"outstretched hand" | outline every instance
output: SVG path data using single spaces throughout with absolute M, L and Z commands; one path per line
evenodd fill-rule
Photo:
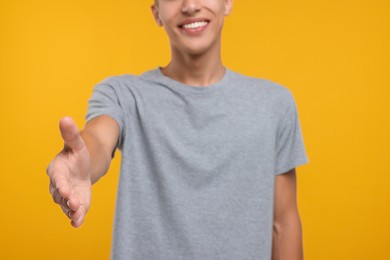
M 91 168 L 90 155 L 75 123 L 70 117 L 63 117 L 60 122 L 60 130 L 64 143 L 64 148 L 49 164 L 46 171 L 50 179 L 49 189 L 55 203 L 59 204 L 63 212 L 71 221 L 71 225 L 77 228 L 83 223 L 91 201 L 91 191 L 92 187 L 90 175 L 91 175 Z

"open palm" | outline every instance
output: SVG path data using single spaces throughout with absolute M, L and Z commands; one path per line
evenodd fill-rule
M 71 220 L 71 226 L 78 227 L 84 222 L 85 216 L 89 208 L 91 200 L 91 192 L 92 186 L 90 177 L 91 169 L 90 156 L 86 146 L 80 135 L 77 127 L 71 118 L 65 117 L 60 122 L 60 129 L 62 137 L 64 141 L 64 148 L 50 163 L 46 171 L 50 179 L 50 184 L 49 189 L 54 201 L 59 204 L 63 211 Z

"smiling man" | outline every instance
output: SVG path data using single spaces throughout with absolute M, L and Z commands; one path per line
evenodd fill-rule
M 78 227 L 83 223 L 90 205 L 92 184 L 99 180 L 107 171 L 116 149 L 122 152 L 121 171 L 118 190 L 113 234 L 112 259 L 158 260 L 250 260 L 303 259 L 301 223 L 296 202 L 296 178 L 295 167 L 308 162 L 301 132 L 297 109 L 292 93 L 287 88 L 268 80 L 244 76 L 225 67 L 221 61 L 221 33 L 225 17 L 231 13 L 232 0 L 157 0 L 151 8 L 157 24 L 163 27 L 169 37 L 171 49 L 171 59 L 168 65 L 150 70 L 138 76 L 129 74 L 109 77 L 95 86 L 89 105 L 84 129 L 80 132 L 71 118 L 65 117 L 60 122 L 60 130 L 65 144 L 64 148 L 48 166 L 47 173 L 50 178 L 50 191 L 55 202 L 59 204 L 73 226 Z

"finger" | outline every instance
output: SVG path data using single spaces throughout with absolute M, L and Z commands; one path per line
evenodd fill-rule
M 47 168 L 46 172 L 49 177 L 51 182 L 55 188 L 59 188 L 63 186 L 66 187 L 68 186 L 68 182 L 69 170 L 64 162 L 60 160 L 57 158 L 56 162 L 51 162 Z
M 85 211 L 80 207 L 77 211 L 73 211 L 71 217 L 72 222 L 78 226 L 83 222 L 85 214 Z
M 79 209 L 80 205 L 80 201 L 76 196 L 72 196 L 72 194 L 66 202 L 66 205 L 71 209 L 73 210 L 71 211 L 77 211 Z
M 82 207 L 80 207 L 80 208 L 77 212 L 73 213 L 72 218 L 71 225 L 76 228 L 80 227 L 84 221 L 86 213 L 84 208 Z
M 67 202 L 71 199 L 72 191 L 67 180 L 65 176 L 56 176 L 50 179 L 49 190 L 52 196 L 55 203 L 65 206 L 70 202 Z M 73 206 L 72 209 L 74 208 Z
M 61 204 L 61 208 L 63 212 L 68 218 L 72 220 L 73 215 L 74 213 L 69 207 L 65 206 L 62 206 Z
M 65 176 L 60 175 L 56 175 L 50 180 L 50 184 L 51 186 L 50 190 L 52 194 L 57 193 L 61 198 L 66 200 L 65 202 L 70 198 L 72 191 L 71 193 L 71 188 Z
M 84 220 L 84 218 L 80 218 L 79 220 L 75 221 L 72 220 L 71 223 L 72 226 L 76 228 L 78 228 L 83 224 Z
M 58 204 L 62 204 L 61 201 L 62 203 L 62 199 L 58 192 L 53 186 L 54 185 L 50 185 L 50 192 L 52 196 L 54 202 Z
M 72 118 L 68 117 L 65 117 L 61 119 L 59 127 L 60 127 L 60 131 L 66 147 L 73 151 L 77 151 L 83 148 L 84 147 L 84 143 L 79 133 L 78 127 L 75 123 Z
M 71 208 L 68 206 L 69 202 L 68 202 L 69 200 L 60 195 L 59 191 L 56 189 L 52 187 L 50 188 L 52 195 L 53 201 L 61 206 Z
M 71 221 L 71 225 L 76 228 L 80 226 L 84 221 L 84 220 L 86 213 L 85 209 L 82 207 L 81 207 L 76 211 L 71 210 L 69 207 L 65 206 L 61 206 L 61 208 L 63 212 Z
M 57 178 L 57 188 L 53 183 L 55 182 L 50 181 L 49 189 L 55 203 L 65 207 L 65 206 L 75 211 L 80 207 L 80 201 L 76 194 L 73 193 L 67 181 L 65 181 L 65 178 Z
M 85 215 L 86 213 L 84 208 L 82 207 L 80 207 L 76 210 L 72 210 L 68 205 L 68 203 L 63 204 L 65 205 L 61 204 L 60 205 L 63 212 L 72 222 L 72 226 L 77 227 L 79 227 L 82 223 L 84 221 Z

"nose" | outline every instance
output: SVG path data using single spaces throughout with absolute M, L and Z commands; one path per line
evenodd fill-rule
M 201 5 L 200 0 L 183 0 L 182 9 L 181 8 L 182 13 L 191 15 L 197 12 L 201 9 Z

